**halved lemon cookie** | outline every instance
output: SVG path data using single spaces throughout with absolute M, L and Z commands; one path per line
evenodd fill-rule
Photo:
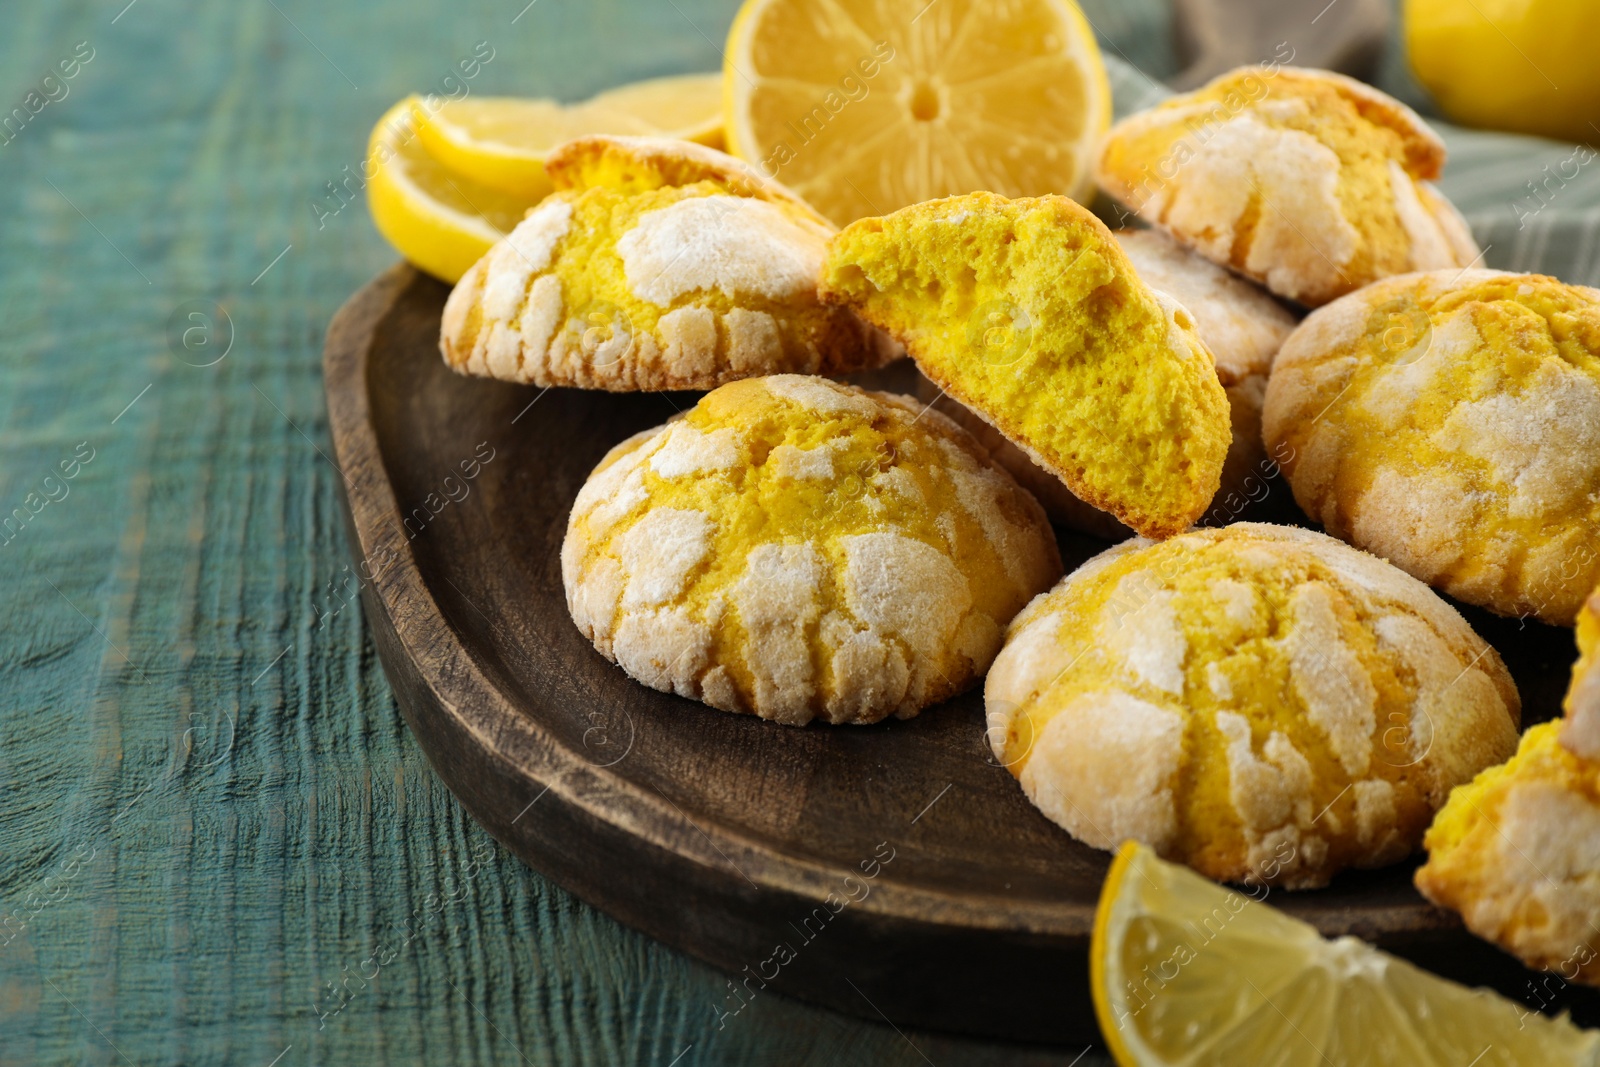
M 1135 539 L 1090 560 L 1019 614 L 988 677 L 985 694 L 991 747 L 1044 814 L 1089 845 L 1110 850 L 1131 837 L 1216 879 L 1314 888 L 1343 868 L 1389 864 L 1409 854 L 1450 789 L 1513 751 L 1520 714 L 1519 694 L 1498 655 L 1432 590 L 1382 561 L 1308 529 L 1247 524 L 1193 531 L 1159 544 Z
M 986 192 L 918 204 L 888 216 L 855 222 L 831 242 L 821 288 L 824 300 L 850 307 L 902 343 L 931 381 L 992 425 L 1084 500 L 1150 537 L 1178 534 L 1200 516 L 1215 494 L 1230 439 L 1228 401 L 1191 315 L 1178 302 L 1144 285 L 1112 234 L 1085 209 L 1063 196 L 1010 200 Z
M 1037 499 L 1051 521 L 1066 528 L 1112 541 L 1121 541 L 1135 534 L 1110 514 L 1081 501 L 1059 477 L 1044 468 L 991 424 L 951 397 L 927 378 L 918 376 L 917 398 L 949 417 L 969 432 L 989 453 L 994 462 L 1008 471 L 1020 485 Z
M 1462 600 L 1508 615 L 1533 615 L 1553 624 L 1570 625 L 1600 574 L 1600 292 L 1541 276 L 1485 271 L 1441 271 L 1386 280 L 1313 313 L 1280 350 L 1267 391 L 1263 425 L 1267 445 L 1284 453 L 1283 465 L 1300 506 L 1331 533 L 1387 558 L 1404 570 Z
M 1259 281 L 1277 294 L 1316 307 L 1388 275 L 1470 265 L 1480 253 L 1458 211 L 1431 185 L 1445 162 L 1445 145 L 1417 114 L 1395 99 L 1346 76 L 1318 70 L 1250 66 L 1224 74 L 1197 91 L 1173 98 L 1114 125 L 1101 147 L 1096 175 L 1105 190 L 1207 257 Z
M 1115 235 L 1145 284 L 1178 300 L 1192 315 L 1197 333 L 1214 355 L 1218 377 L 1230 401 L 1232 441 L 1224 466 L 1217 504 L 1228 503 L 1232 515 L 1239 511 L 1238 497 L 1253 497 L 1269 473 L 1276 473 L 1262 443 L 1261 422 L 1267 379 L 1277 353 L 1300 319 L 1265 291 L 1177 243 L 1162 230 L 1119 230 Z
M 1262 496 L 1276 468 L 1268 459 L 1261 438 L 1261 415 L 1268 372 L 1277 351 L 1299 320 L 1261 288 L 1219 267 L 1156 230 L 1125 230 L 1113 234 L 1145 283 L 1180 302 L 1194 319 L 1196 331 L 1215 358 L 1217 374 L 1230 403 L 1232 437 L 1214 503 L 1225 507 L 1222 522 Z M 1053 522 L 1096 536 L 1121 539 L 1130 532 L 1111 516 L 1082 502 L 1055 476 L 1041 468 L 999 432 L 948 396 L 940 396 L 935 405 L 968 429 L 1017 480 L 1038 498 Z M 932 399 L 938 389 L 934 386 L 925 399 Z
M 885 339 L 846 311 L 821 305 L 815 285 L 832 228 L 792 193 L 723 153 L 685 142 L 590 136 L 557 149 L 544 164 L 556 190 L 466 274 L 447 300 L 441 328 L 441 349 L 447 363 L 459 372 L 518 382 L 620 391 L 710 388 L 738 378 L 785 371 L 837 374 L 877 367 L 898 354 Z
M 989 667 L 1010 617 L 1062 572 L 1055 542 L 1040 507 L 957 425 L 907 398 L 870 392 L 812 377 L 781 375 L 730 384 L 713 391 L 681 419 L 621 443 L 602 461 L 576 498 L 562 551 L 563 578 L 573 619 L 601 652 L 642 683 L 722 708 L 798 725 L 819 717 L 831 723 L 873 723 L 891 714 L 904 719 L 969 687 Z

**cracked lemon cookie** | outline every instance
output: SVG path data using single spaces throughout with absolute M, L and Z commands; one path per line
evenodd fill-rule
M 1113 234 L 1145 283 L 1180 302 L 1192 315 L 1197 333 L 1215 357 L 1217 374 L 1230 404 L 1232 438 L 1221 475 L 1217 500 L 1251 498 L 1271 470 L 1261 437 L 1261 414 L 1268 372 L 1278 349 L 1297 324 L 1297 318 L 1260 288 L 1197 255 L 1158 230 L 1124 230 Z M 947 396 L 940 396 L 935 404 L 975 435 L 996 460 L 1039 500 L 1053 521 L 1091 535 L 1121 540 L 1130 531 L 1111 516 L 1082 502 L 1056 477 L 1040 467 L 990 425 Z M 933 399 L 938 389 L 933 386 L 925 399 Z
M 1512 753 L 1520 715 L 1519 694 L 1498 655 L 1432 590 L 1384 562 L 1312 530 L 1244 523 L 1187 533 L 1162 543 L 1132 540 L 1094 558 L 1030 604 L 1012 623 L 985 690 L 990 745 L 1042 812 L 1086 844 L 1110 850 L 1131 837 L 1218 880 L 1264 882 L 1295 888 L 1319 887 L 1341 869 L 1389 864 L 1410 853 L 1451 788 Z
M 1513 757 L 1453 791 L 1424 838 L 1430 859 L 1415 874 L 1415 884 L 1432 902 L 1459 912 L 1468 928 L 1535 968 L 1557 971 L 1564 979 L 1600 986 L 1600 671 L 1597 667 L 1597 648 L 1600 644 L 1600 592 L 1597 588 L 1579 613 L 1576 636 L 1580 653 L 1565 702 L 1565 718 L 1529 728 Z
M 1600 763 L 1577 756 L 1560 743 L 1563 723 L 1559 719 L 1529 728 L 1511 761 L 1487 770 L 1455 790 L 1424 838 L 1429 861 L 1415 872 L 1416 887 L 1432 902 L 1460 913 L 1469 930 L 1508 951 L 1533 968 L 1559 971 L 1564 979 L 1600 986 Z
M 1096 177 L 1106 191 L 1208 258 L 1265 284 L 1273 293 L 1317 307 L 1381 278 L 1405 272 L 1468 266 L 1480 253 L 1460 213 L 1432 186 L 1445 162 L 1445 144 L 1408 106 L 1360 82 L 1323 70 L 1251 67 L 1226 73 L 1195 92 L 1180 95 L 1116 124 L 1101 145 Z
M 1284 447 L 1284 468 L 1299 505 L 1332 534 L 1385 557 L 1408 572 L 1458 598 L 1505 615 L 1532 615 L 1558 625 L 1571 625 L 1584 598 L 1600 578 L 1600 292 L 1542 276 L 1483 271 L 1438 271 L 1386 280 L 1313 313 L 1281 348 L 1268 386 L 1263 431 L 1268 448 Z
M 1065 196 L 1011 200 L 989 193 L 975 193 L 908 207 L 889 216 L 856 221 L 831 241 L 821 289 L 825 301 L 848 306 L 901 342 L 930 381 L 989 423 L 1083 500 L 1149 537 L 1172 536 L 1194 523 L 1215 495 L 1230 438 L 1228 401 L 1192 316 L 1178 302 L 1143 283 L 1122 248 L 1100 221 Z
M 550 155 L 545 168 L 556 189 L 462 278 L 444 306 L 440 347 L 447 363 L 459 372 L 539 385 L 619 390 L 708 389 L 739 378 L 784 371 L 835 374 L 873 368 L 895 357 L 893 346 L 845 309 L 823 306 L 815 284 L 833 227 L 789 191 L 721 152 L 685 142 L 595 136 L 568 143 Z
M 731 383 L 710 393 L 682 418 L 629 439 L 608 453 L 576 498 L 562 551 L 562 571 L 571 617 L 599 651 L 644 684 L 720 707 L 800 726 L 816 717 L 832 723 L 872 723 L 892 714 L 903 719 L 968 688 L 988 669 L 1010 617 L 1062 573 L 1054 538 L 1039 506 L 959 426 L 907 398 L 868 392 L 815 377 L 782 375 Z

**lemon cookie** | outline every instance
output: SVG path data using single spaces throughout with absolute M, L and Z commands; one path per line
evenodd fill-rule
M 1284 466 L 1299 505 L 1331 533 L 1387 558 L 1404 570 L 1462 600 L 1508 615 L 1532 615 L 1554 624 L 1571 625 L 1585 596 L 1600 580 L 1600 306 L 1600 291 L 1563 284 L 1548 277 L 1485 271 L 1444 271 L 1389 279 L 1313 313 L 1282 347 L 1269 384 L 1264 414 L 1265 443 L 1285 454 Z
M 1386 276 L 1414 271 L 1468 266 L 1480 253 L 1460 213 L 1432 186 L 1445 162 L 1445 144 L 1409 107 L 1367 85 L 1341 75 L 1310 69 L 1245 67 L 1223 75 L 1193 93 L 1178 96 L 1116 124 L 1102 144 L 1096 178 L 1109 193 L 1212 260 L 1262 282 L 1276 294 L 1316 307 Z
M 1432 902 L 1460 913 L 1469 930 L 1509 951 L 1531 967 L 1559 972 L 1564 979 L 1600 986 L 1600 762 L 1577 756 L 1561 743 L 1562 723 L 1558 720 L 1534 726 L 1526 732 L 1514 757 L 1455 790 L 1425 836 L 1429 859 L 1415 874 L 1415 885 Z
M 1120 541 L 1134 535 L 1132 531 L 1111 515 L 1079 500 L 1060 478 L 1046 470 L 992 425 L 949 396 L 940 387 L 920 375 L 917 390 L 918 398 L 949 417 L 969 432 L 987 451 L 994 462 L 1008 471 L 1020 485 L 1038 500 L 1051 521 L 1066 528 L 1108 540 Z
M 797 194 L 741 160 L 711 148 L 676 140 L 596 135 L 572 139 L 552 152 L 545 165 L 555 189 L 581 190 L 593 187 L 608 188 L 625 193 L 639 193 L 709 181 L 734 195 L 781 204 L 833 231 L 834 227 Z
M 903 343 L 925 375 L 1063 481 L 1077 497 L 1150 537 L 1170 536 L 1193 524 L 1215 495 L 1230 438 L 1228 405 L 1211 355 L 1195 330 L 1193 317 L 1175 300 L 1145 286 L 1107 228 L 1073 200 L 1057 196 L 1012 201 L 987 192 L 934 201 L 852 224 L 832 240 L 821 287 L 824 300 L 850 307 Z
M 642 683 L 722 708 L 798 725 L 818 717 L 832 723 L 873 723 L 891 714 L 904 718 L 966 689 L 989 667 L 1010 617 L 1062 572 L 1055 542 L 1040 508 L 959 426 L 907 398 L 870 392 L 812 377 L 784 375 L 733 383 L 712 392 L 682 418 L 623 442 L 602 461 L 576 498 L 562 551 L 562 571 L 571 615 L 598 650 Z
M 1600 592 L 1598 588 L 1579 613 L 1577 632 L 1579 651 L 1565 703 L 1566 718 L 1529 728 L 1514 757 L 1454 791 L 1425 836 L 1429 861 L 1415 873 L 1416 885 L 1432 902 L 1459 912 L 1470 930 L 1520 958 L 1531 967 L 1559 971 L 1564 978 L 1600 986 L 1600 742 L 1600 671 L 1595 670 L 1600 634 Z
M 1512 752 L 1520 714 L 1519 696 L 1498 655 L 1436 594 L 1398 569 L 1319 533 L 1296 528 L 1243 523 L 1226 528 L 1197 530 L 1158 544 L 1136 539 L 1093 558 L 1018 615 L 989 674 L 985 694 L 991 747 L 1044 814 L 1093 847 L 1111 849 L 1131 837 L 1218 880 L 1267 882 L 1297 888 L 1320 886 L 1341 868 L 1382 866 L 1408 855 L 1451 788 Z
M 1216 370 L 1230 404 L 1232 439 L 1222 471 L 1216 503 L 1232 502 L 1229 513 L 1241 511 L 1246 500 L 1257 499 L 1277 467 L 1268 461 L 1261 437 L 1261 413 L 1268 373 L 1277 350 L 1298 322 L 1297 318 L 1263 290 L 1204 259 L 1157 230 L 1125 230 L 1114 234 L 1145 284 L 1172 297 L 1190 312 L 1199 336 L 1215 357 Z M 1027 455 L 981 419 L 933 387 L 923 399 L 938 398 L 935 404 L 975 435 L 997 461 L 1038 498 L 1053 522 L 1095 536 L 1122 540 L 1130 531 L 1109 515 L 1080 501 L 1058 478 L 1038 466 Z
M 739 378 L 784 371 L 837 374 L 877 367 L 897 355 L 886 340 L 845 310 L 821 305 L 815 285 L 832 227 L 794 194 L 721 152 L 684 142 L 590 136 L 556 150 L 545 165 L 555 190 L 463 277 L 445 304 L 440 347 L 447 363 L 459 372 L 539 385 L 613 390 L 708 389 Z
M 1215 357 L 1217 373 L 1230 402 L 1232 440 L 1222 474 L 1218 502 L 1231 495 L 1254 496 L 1254 484 L 1277 470 L 1269 461 L 1262 442 L 1261 423 L 1266 384 L 1276 354 L 1300 319 L 1263 290 L 1180 245 L 1161 230 L 1120 231 L 1115 235 L 1143 280 L 1154 289 L 1172 296 L 1191 313 L 1197 332 Z

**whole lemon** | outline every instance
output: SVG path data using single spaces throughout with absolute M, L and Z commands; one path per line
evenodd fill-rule
M 1568 140 L 1600 143 L 1600 65 L 1594 57 L 1595 40 L 1600 34 L 1600 4 L 1594 0 L 1405 0 L 1403 15 L 1405 41 L 1412 70 L 1448 117 L 1462 124 L 1536 134 Z

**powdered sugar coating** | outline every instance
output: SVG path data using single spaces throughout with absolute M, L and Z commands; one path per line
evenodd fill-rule
M 1109 849 L 1129 835 L 1220 880 L 1261 880 L 1298 888 L 1321 885 L 1340 868 L 1392 863 L 1417 845 L 1430 817 L 1454 786 L 1508 755 L 1515 743 L 1519 697 L 1502 663 L 1455 611 L 1419 582 L 1384 563 L 1310 530 L 1237 523 L 1221 530 L 1196 530 L 1159 544 L 1136 538 L 1090 561 L 1018 614 L 989 676 L 985 692 L 990 746 L 1043 811 L 1083 841 Z
M 743 377 L 787 371 L 841 373 L 875 367 L 899 355 L 894 345 L 846 310 L 822 307 L 815 287 L 831 227 L 797 197 L 769 180 L 757 180 L 736 160 L 700 146 L 644 139 L 592 137 L 558 149 L 557 190 L 464 275 L 447 300 L 439 342 L 446 362 L 459 372 L 545 386 L 571 386 L 619 391 L 706 388 Z
M 1284 67 L 1269 73 L 1247 67 L 1224 74 L 1203 88 L 1127 118 L 1115 126 L 1104 141 L 1095 173 L 1101 185 L 1152 223 L 1210 259 L 1262 283 L 1280 295 L 1314 308 L 1381 278 L 1410 271 L 1466 267 L 1478 257 L 1476 245 L 1457 211 L 1430 184 L 1444 163 L 1444 144 L 1411 109 L 1371 87 L 1329 72 Z
M 1263 425 L 1265 442 L 1283 462 L 1298 503 L 1333 534 L 1389 559 L 1402 569 L 1464 600 L 1507 615 L 1529 615 L 1567 626 L 1600 578 L 1600 556 L 1591 547 L 1600 537 L 1600 292 L 1540 276 L 1476 270 L 1412 274 L 1386 280 L 1318 310 L 1283 344 L 1267 391 Z
M 722 195 L 687 199 L 641 215 L 633 227 L 617 240 L 617 250 L 633 295 L 662 307 L 670 307 L 680 296 L 715 289 L 731 300 L 750 294 L 777 301 L 813 291 L 825 252 L 827 235 L 816 226 L 805 227 L 769 202 Z
M 573 619 L 600 651 L 642 682 L 720 707 L 800 726 L 814 718 L 840 723 L 907 717 L 966 688 L 989 667 L 1010 616 L 1061 572 L 1053 537 L 1037 503 L 990 463 L 976 442 L 944 418 L 906 400 L 810 377 L 773 376 L 716 389 L 681 419 L 631 439 L 609 454 L 577 496 L 562 551 L 563 578 Z

